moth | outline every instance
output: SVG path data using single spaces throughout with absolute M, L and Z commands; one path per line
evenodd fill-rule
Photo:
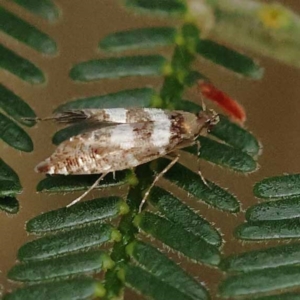
M 68 205 L 72 205 L 79 201 L 94 188 L 108 173 L 133 168 L 161 157 L 170 157 L 170 163 L 156 177 L 141 201 L 140 210 L 145 202 L 150 191 L 160 177 L 170 169 L 179 159 L 178 150 L 193 145 L 197 145 L 199 153 L 200 145 L 197 139 L 200 135 L 206 135 L 211 128 L 219 122 L 219 116 L 212 110 L 201 111 L 197 114 L 177 110 L 173 111 L 153 108 L 113 108 L 109 109 L 84 109 L 65 111 L 50 117 L 60 123 L 69 124 L 80 122 L 85 122 L 91 128 L 61 143 L 52 155 L 37 165 L 35 169 L 39 173 L 70 175 L 101 174 L 94 184 L 83 194 Z M 199 174 L 203 179 L 200 169 Z

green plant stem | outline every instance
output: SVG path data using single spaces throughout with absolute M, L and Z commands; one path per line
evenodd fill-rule
M 143 196 L 143 191 L 152 184 L 153 176 L 153 172 L 148 164 L 136 167 L 135 173 L 140 182 L 136 185 L 131 187 L 127 199 L 127 203 L 130 208 L 130 212 L 121 218 L 118 229 L 122 236 L 122 240 L 114 245 L 111 256 L 115 263 L 114 268 L 108 270 L 105 276 L 105 286 L 107 293 L 104 299 L 116 299 L 122 296 L 124 284 L 123 268 L 124 263 L 128 262 L 129 258 L 126 252 L 126 246 L 135 240 L 135 236 L 139 231 L 133 224 L 134 218 L 138 212 L 139 205 Z M 196 47 L 199 36 L 199 30 L 192 24 L 186 22 L 180 30 L 179 42 L 176 46 L 173 55 L 171 63 L 171 72 L 165 76 L 164 83 L 160 95 L 162 99 L 161 107 L 171 109 L 180 103 L 184 90 L 186 86 L 185 82 L 191 71 L 191 65 L 195 58 Z
M 179 106 L 182 98 L 182 95 L 186 87 L 186 80 L 191 72 L 191 65 L 195 59 L 196 47 L 199 37 L 199 32 L 198 28 L 194 25 L 190 23 L 185 23 L 179 32 L 178 41 L 174 51 L 173 56 L 171 62 L 171 72 L 165 76 L 165 79 L 161 90 L 160 95 L 162 99 L 163 108 L 173 109 L 177 106 Z
M 118 229 L 122 236 L 122 241 L 115 243 L 111 255 L 111 257 L 114 261 L 116 263 L 114 267 L 106 272 L 105 277 L 105 286 L 107 293 L 104 299 L 114 299 L 119 298 L 122 296 L 124 285 L 123 271 L 123 267 L 124 263 L 128 262 L 130 259 L 126 252 L 126 246 L 135 240 L 135 236 L 138 232 L 138 230 L 133 223 L 134 218 L 137 214 L 140 202 L 143 196 L 143 191 L 147 185 L 151 183 L 153 172 L 150 171 L 149 164 L 148 164 L 137 167 L 135 172 L 137 177 L 140 179 L 138 184 L 134 186 L 131 186 L 127 197 L 127 203 L 130 209 L 129 213 L 122 217 L 119 224 Z

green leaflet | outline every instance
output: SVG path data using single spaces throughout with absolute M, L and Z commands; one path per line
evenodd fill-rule
M 209 60 L 239 74 L 254 79 L 261 79 L 263 75 L 263 68 L 256 63 L 249 57 L 242 54 L 210 40 L 199 40 L 197 47 L 197 52 L 204 57 Z
M 111 268 L 114 264 L 114 263 L 108 255 L 102 251 L 97 250 L 97 251 L 82 252 L 73 254 L 66 255 L 62 257 L 48 259 L 46 260 L 29 262 L 16 265 L 8 272 L 8 278 L 13 280 L 29 282 L 36 281 L 43 281 L 51 279 L 57 279 L 62 277 L 77 276 L 83 273 L 99 273 L 103 269 Z
M 260 155 L 259 154 L 261 147 L 259 143 L 255 137 L 251 133 L 230 120 L 225 116 L 219 114 L 220 122 L 214 127 L 210 133 L 216 137 L 224 141 L 228 144 L 247 153 L 252 156 Z
M 134 259 L 141 266 L 142 266 L 149 272 L 158 280 L 167 284 L 178 290 L 179 295 L 181 293 L 185 295 L 190 299 L 200 300 L 209 298 L 208 293 L 201 283 L 196 281 L 194 278 L 189 275 L 180 267 L 173 261 L 169 259 L 166 255 L 162 253 L 152 246 L 139 241 L 135 241 L 127 246 L 127 251 Z
M 149 196 L 149 201 L 167 218 L 171 221 L 181 226 L 186 230 L 201 238 L 211 245 L 220 246 L 222 243 L 222 239 L 220 233 L 207 221 L 198 214 L 191 209 L 177 198 L 172 195 L 166 191 L 158 187 L 153 187 Z
M 29 261 L 43 259 L 47 258 L 93 247 L 98 247 L 106 242 L 113 241 L 118 241 L 122 238 L 120 234 L 113 226 L 106 224 L 100 224 L 98 223 L 87 226 L 57 233 L 58 234 L 45 236 L 27 243 L 20 248 L 18 252 L 18 259 L 21 261 Z
M 57 175 L 52 177 L 47 177 L 39 182 L 36 189 L 39 192 L 56 193 L 60 192 L 64 192 L 81 191 L 86 190 L 98 179 L 100 175 L 71 175 L 67 176 L 63 175 Z M 115 186 L 119 186 L 123 185 L 127 183 L 127 176 L 129 172 L 125 170 L 125 171 L 116 172 L 115 180 L 113 174 L 114 173 L 109 173 L 99 184 L 96 188 L 103 188 Z
M 155 90 L 151 88 L 141 88 L 137 89 L 124 90 L 114 93 L 103 95 L 85 98 L 74 100 L 61 105 L 56 108 L 54 112 L 59 112 L 73 109 L 92 108 L 106 108 L 141 107 L 146 107 L 150 106 L 157 96 L 157 94 Z
M 259 297 L 252 299 L 255 300 L 299 300 L 300 298 L 300 293 L 286 293 L 284 294 L 274 295 L 263 297 Z
M 96 80 L 114 78 L 118 78 L 132 76 L 158 76 L 163 74 L 165 65 L 167 64 L 167 60 L 163 56 L 157 55 L 151 55 L 147 56 L 129 56 L 125 57 L 109 58 L 97 60 L 93 60 L 80 63 L 74 66 L 71 70 L 69 75 L 73 80 L 84 81 L 92 81 Z
M 197 261 L 198 262 L 202 262 L 209 265 L 218 265 L 220 261 L 220 254 L 217 248 L 207 243 L 203 240 L 192 233 L 185 230 L 181 226 L 159 216 L 151 213 L 146 212 L 136 216 L 134 221 L 135 225 L 141 229 L 146 233 L 149 234 L 162 242 L 166 245 L 183 254 L 188 257 Z
M 19 182 L 8 180 L 1 180 L 0 183 L 0 197 L 12 197 L 16 195 L 16 194 L 20 194 L 22 191 L 22 187 L 21 187 Z
M 255 171 L 257 169 L 257 165 L 254 159 L 250 155 L 232 147 L 205 137 L 200 136 L 198 139 L 200 142 L 200 157 L 211 162 L 216 164 L 239 172 L 246 173 Z M 184 150 L 194 154 L 197 150 L 197 146 L 194 146 L 183 149 Z
M 27 133 L 18 125 L 9 118 L 4 115 L 0 112 L 0 138 L 9 145 L 14 148 L 25 152 L 29 152 L 33 151 L 33 143 L 31 139 Z
M 19 5 L 23 7 L 32 13 L 45 19 L 51 22 L 53 22 L 58 19 L 59 15 L 59 13 L 58 9 L 52 1 L 53 0 L 11 0 L 13 1 Z
M 17 121 L 22 124 L 28 126 L 32 126 L 36 123 L 35 120 L 33 120 L 36 116 L 34 112 L 28 104 L 18 96 L 4 86 L 4 85 L 0 84 L 0 107 L 9 115 Z M 24 118 L 31 118 L 31 120 L 27 119 Z
M 19 203 L 17 199 L 13 197 L 3 197 L 5 198 L 0 198 L 0 210 L 2 210 L 6 212 L 11 214 L 15 214 L 18 213 L 19 209 Z
M 153 27 L 149 28 L 142 28 L 119 32 L 114 33 L 107 36 L 102 39 L 99 44 L 99 48 L 106 51 L 120 52 L 123 51 L 137 49 L 146 49 L 165 46 L 169 45 L 173 45 L 175 42 L 177 32 L 175 28 L 167 27 Z
M 189 300 L 194 299 L 182 293 L 172 286 L 169 285 L 165 282 L 161 280 L 139 267 L 128 264 L 124 267 L 125 273 L 125 284 L 132 289 L 141 293 L 141 294 L 149 296 L 151 299 L 160 300 L 172 299 L 181 300 Z
M 52 55 L 57 52 L 57 47 L 55 42 L 47 35 L 35 27 L 11 13 L 2 7 L 0 7 L 0 30 L 11 36 L 19 41 L 36 50 L 44 54 Z
M 222 260 L 220 267 L 224 270 L 229 271 L 233 271 L 248 272 L 256 270 L 270 268 L 274 268 L 280 266 L 295 265 L 299 264 L 300 260 L 300 243 L 290 244 L 277 246 L 264 249 L 245 252 L 240 254 L 232 255 Z
M 300 195 L 300 174 L 293 174 L 290 175 L 277 176 L 266 178 L 259 182 L 255 184 L 254 189 L 253 187 L 253 192 L 256 197 L 267 199 L 272 198 L 279 198 L 295 196 Z
M 198 174 L 193 172 L 187 168 L 179 164 L 176 164 L 163 176 L 167 179 L 178 186 L 194 196 L 200 199 L 206 203 L 218 209 L 230 212 L 238 212 L 240 208 L 238 200 L 224 189 L 223 189 L 212 182 L 208 181 L 209 187 L 204 184 Z M 157 172 L 161 172 L 165 168 L 169 161 L 165 159 L 161 159 L 153 163 L 154 167 Z
M 165 1 L 158 0 L 154 0 L 150 1 L 146 0 L 126 0 L 126 5 L 131 8 L 137 9 L 138 11 L 145 12 L 149 13 L 149 14 L 153 15 L 153 13 L 167 15 L 183 15 L 186 11 L 186 7 L 182 1 L 178 0 L 163 0 Z
M 244 274 L 240 274 L 236 276 L 232 276 L 226 279 L 221 284 L 219 288 L 219 292 L 221 296 L 226 298 L 239 296 L 246 295 L 250 296 L 252 294 L 273 291 L 279 291 L 282 289 L 296 287 L 300 284 L 300 270 L 299 266 L 290 266 L 286 267 L 271 268 L 269 269 L 256 271 Z
M 16 172 L 0 158 L 0 180 L 8 180 L 16 182 L 19 182 L 19 178 Z
M 101 291 L 101 285 L 94 279 L 86 277 L 82 277 L 78 279 L 71 279 L 63 281 L 43 283 L 44 284 L 32 285 L 28 286 L 17 289 L 10 294 L 4 296 L 3 300 L 32 300 L 41 299 L 54 300 L 61 299 L 59 300 L 78 299 L 87 299 L 93 297 L 97 295 L 96 291 Z M 97 296 L 103 296 L 104 294 L 103 287 L 102 289 L 103 293 Z
M 0 198 L 0 209 L 8 213 L 16 214 L 19 210 L 19 204 L 16 198 L 15 199 L 16 194 L 18 194 L 22 192 L 22 187 L 20 183 L 18 175 L 17 175 L 13 169 L 9 166 L 0 158 Z
M 251 206 L 246 212 L 246 217 L 247 221 L 252 222 L 260 221 L 275 220 L 280 220 L 296 218 L 300 217 L 300 198 L 290 198 L 292 199 L 287 199 L 274 201 L 270 201 Z
M 105 198 L 99 198 L 92 200 L 84 202 L 79 203 L 68 208 L 64 207 L 57 210 L 51 211 L 40 215 L 28 221 L 26 227 L 26 231 L 34 233 L 39 233 L 59 230 L 92 222 L 98 222 L 102 220 L 115 217 L 120 214 L 124 214 L 128 212 L 128 206 L 121 198 L 117 197 L 109 197 Z
M 235 232 L 235 236 L 240 239 L 247 240 L 264 240 L 271 239 L 294 238 L 300 238 L 300 218 L 284 220 L 267 221 L 263 221 L 251 223 L 246 223 L 241 225 L 236 228 Z
M 26 59 L 22 57 L 0 44 L 0 67 L 6 70 L 15 75 L 21 79 L 31 84 L 40 84 L 45 82 L 45 77 L 42 71 L 38 68 L 32 63 Z

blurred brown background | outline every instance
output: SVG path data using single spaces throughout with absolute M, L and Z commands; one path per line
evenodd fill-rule
M 48 116 L 57 105 L 72 99 L 103 94 L 134 87 L 153 86 L 159 87 L 162 79 L 144 78 L 127 78 L 119 80 L 103 80 L 85 84 L 74 83 L 67 76 L 73 63 L 104 56 L 97 49 L 98 41 L 109 33 L 131 28 L 176 24 L 176 20 L 167 20 L 136 15 L 125 10 L 117 0 L 89 0 L 55 1 L 62 11 L 62 18 L 56 23 L 50 26 L 45 21 L 33 16 L 10 1 L 0 0 L 0 4 L 31 22 L 50 35 L 58 44 L 59 52 L 56 57 L 44 57 L 0 32 L 0 42 L 29 58 L 47 73 L 47 84 L 32 87 L 8 73 L 0 71 L 0 81 L 21 96 L 33 107 L 38 116 Z M 252 187 L 255 182 L 268 176 L 300 172 L 300 141 L 299 137 L 300 127 L 300 96 L 300 73 L 298 69 L 294 69 L 276 61 L 254 55 L 266 69 L 264 79 L 258 82 L 238 78 L 233 74 L 227 72 L 203 60 L 198 59 L 196 68 L 212 79 L 216 86 L 228 93 L 245 107 L 248 117 L 246 125 L 259 139 L 263 145 L 263 153 L 259 160 L 260 168 L 257 172 L 246 176 L 234 173 L 203 163 L 203 172 L 206 177 L 215 181 L 235 194 L 241 202 L 243 210 L 257 202 L 252 195 Z M 0 155 L 19 175 L 25 192 L 18 197 L 21 206 L 19 214 L 13 215 L 0 214 L 0 283 L 8 290 L 12 285 L 6 278 L 6 272 L 14 264 L 18 248 L 32 236 L 28 237 L 24 229 L 25 221 L 41 213 L 64 206 L 75 198 L 78 194 L 56 195 L 35 194 L 35 186 L 44 177 L 33 172 L 34 166 L 52 152 L 54 147 L 51 143 L 51 138 L 57 127 L 49 122 L 40 124 L 28 130 L 34 141 L 35 151 L 28 154 L 14 150 L 1 142 Z M 263 245 L 243 244 L 232 237 L 232 229 L 244 220 L 243 212 L 235 215 L 220 213 L 201 204 L 192 204 L 209 220 L 214 221 L 224 234 L 225 243 L 223 253 L 248 249 Z M 185 267 L 214 291 L 217 282 L 222 275 L 218 272 L 186 261 Z M 281 0 L 280 2 L 300 13 L 300 2 L 296 0 Z M 196 100 L 198 95 L 191 93 L 191 98 Z M 128 294 L 127 298 L 132 300 L 136 297 Z M 101 195 L 101 190 L 93 193 L 93 195 Z M 163 51 L 171 55 L 170 51 Z

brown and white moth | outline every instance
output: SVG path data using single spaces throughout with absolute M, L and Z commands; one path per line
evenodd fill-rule
M 179 158 L 178 149 L 197 144 L 199 152 L 200 146 L 196 140 L 198 136 L 207 134 L 210 128 L 219 122 L 219 117 L 213 110 L 201 111 L 197 114 L 181 111 L 172 111 L 153 108 L 113 108 L 111 109 L 91 109 L 71 110 L 56 114 L 52 118 L 61 123 L 67 123 L 85 122 L 91 125 L 91 129 L 62 142 L 51 156 L 37 165 L 35 170 L 40 173 L 71 175 L 94 174 L 101 174 L 97 181 L 83 194 L 67 206 L 72 205 L 79 201 L 96 186 L 108 173 L 135 167 L 161 157 L 167 156 L 171 157 L 171 162 L 155 179 L 142 200 L 140 210 L 152 188 L 159 178 L 177 162 Z

